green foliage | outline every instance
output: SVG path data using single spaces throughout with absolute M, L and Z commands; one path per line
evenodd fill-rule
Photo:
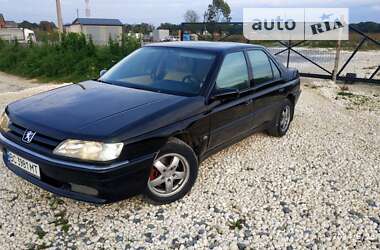
M 127 37 L 123 37 L 120 43 L 110 40 L 109 45 L 101 47 L 95 46 L 91 39 L 88 39 L 82 34 L 67 33 L 62 35 L 61 41 L 46 41 L 39 44 L 33 44 L 21 45 L 16 42 L 8 43 L 0 40 L 0 70 L 6 72 L 30 78 L 37 78 L 49 81 L 79 81 L 89 79 L 97 78 L 100 70 L 109 68 L 124 57 L 132 52 L 140 46 L 139 41 L 133 38 Z
M 230 221 L 229 223 L 229 227 L 231 230 L 235 230 L 236 229 L 240 230 L 242 229 L 245 222 L 245 220 L 243 219 L 238 219 L 235 221 Z
M 142 23 L 140 24 L 127 24 L 126 23 L 125 28 L 127 32 L 137 33 L 148 34 L 154 30 L 154 26 L 150 24 L 146 23 Z
M 230 7 L 226 1 L 222 0 L 213 0 L 211 5 L 210 3 L 207 10 L 204 15 L 205 22 L 230 22 L 231 20 L 231 11 Z
M 59 42 L 59 33 L 57 32 L 49 32 L 37 30 L 36 29 L 35 33 L 37 41 L 45 43 L 50 42 Z
M 176 24 L 168 23 L 161 23 L 159 27 L 156 29 L 165 29 L 169 30 L 170 35 L 178 35 L 178 32 L 181 28 L 181 26 Z

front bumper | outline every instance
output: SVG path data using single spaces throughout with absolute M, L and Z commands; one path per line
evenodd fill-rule
M 145 190 L 149 175 L 150 168 L 154 160 L 155 154 L 146 155 L 133 160 L 112 164 L 108 166 L 101 166 L 64 161 L 52 158 L 36 153 L 13 142 L 6 138 L 0 132 L 0 148 L 3 152 L 3 159 L 6 166 L 17 175 L 30 182 L 48 191 L 61 196 L 83 201 L 94 203 L 108 203 L 124 199 L 141 193 Z M 25 171 L 10 163 L 8 159 L 8 150 L 34 163 L 38 164 L 40 168 L 41 178 L 39 179 L 31 175 Z

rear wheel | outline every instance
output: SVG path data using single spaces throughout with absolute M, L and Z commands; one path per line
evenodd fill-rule
M 280 107 L 275 119 L 272 124 L 272 125 L 267 131 L 269 135 L 277 137 L 281 137 L 285 135 L 290 127 L 290 123 L 291 123 L 294 110 L 293 104 L 290 100 L 286 99 Z
M 158 204 L 166 204 L 180 199 L 190 191 L 196 180 L 198 169 L 197 157 L 191 147 L 179 139 L 173 138 L 161 149 L 152 166 L 146 189 L 145 196 L 151 203 Z

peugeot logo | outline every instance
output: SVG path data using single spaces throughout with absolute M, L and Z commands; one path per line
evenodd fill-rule
M 30 143 L 31 143 L 36 133 L 36 132 L 28 130 L 26 130 L 23 135 L 22 140 L 24 142 L 29 144 Z

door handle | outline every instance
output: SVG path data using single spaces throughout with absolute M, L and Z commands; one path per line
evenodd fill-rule
M 280 88 L 278 91 L 281 93 L 283 93 L 285 90 L 285 88 Z

